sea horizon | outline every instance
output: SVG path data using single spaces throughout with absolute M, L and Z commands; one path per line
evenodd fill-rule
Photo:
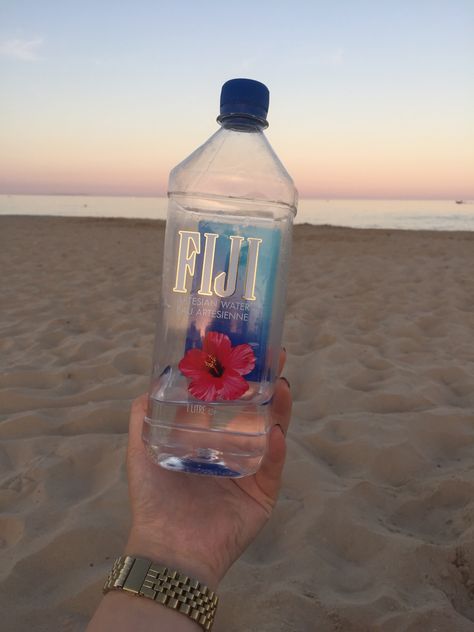
M 351 198 L 301 197 L 299 201 L 295 224 L 329 225 L 358 228 L 421 230 L 474 231 L 474 201 L 433 198 L 429 199 L 387 198 Z M 27 215 L 42 216 L 122 218 L 137 219 L 166 219 L 168 197 L 161 195 L 147 195 L 125 194 L 116 195 L 68 193 L 47 194 L 20 193 L 0 194 L 0 215 Z

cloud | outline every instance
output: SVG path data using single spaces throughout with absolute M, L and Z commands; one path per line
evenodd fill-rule
M 7 39 L 0 42 L 0 55 L 6 57 L 23 61 L 33 62 L 41 59 L 38 53 L 39 48 L 43 45 L 43 38 L 37 38 L 26 40 L 27 39 L 11 38 L 12 39 Z

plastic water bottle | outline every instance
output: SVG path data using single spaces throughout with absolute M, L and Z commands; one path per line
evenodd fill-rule
M 269 91 L 262 83 L 248 79 L 234 79 L 225 83 L 221 93 L 220 114 L 217 119 L 221 127 L 211 138 L 171 171 L 169 182 L 169 202 L 166 231 L 161 297 L 148 411 L 143 425 L 143 439 L 152 460 L 167 469 L 216 476 L 241 477 L 257 471 L 267 446 L 270 406 L 278 370 L 293 219 L 296 213 L 297 193 L 293 182 L 264 135 L 269 101 Z

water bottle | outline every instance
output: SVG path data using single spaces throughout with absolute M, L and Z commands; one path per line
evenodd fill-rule
M 270 407 L 278 369 L 284 316 L 286 287 L 290 256 L 292 226 L 297 204 L 297 192 L 292 180 L 271 147 L 263 132 L 267 125 L 269 94 L 265 84 L 249 79 L 233 79 L 223 84 L 220 104 L 219 129 L 201 146 L 171 171 L 161 294 L 148 408 L 143 427 L 143 438 L 149 455 L 154 462 L 167 469 L 189 473 L 229 477 L 242 477 L 256 472 L 265 453 L 270 425 Z

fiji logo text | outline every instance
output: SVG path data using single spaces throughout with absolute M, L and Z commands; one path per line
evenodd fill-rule
M 256 276 L 258 263 L 259 249 L 263 239 L 238 236 L 227 237 L 213 233 L 204 233 L 204 242 L 202 268 L 200 283 L 199 295 L 208 296 L 215 295 L 226 298 L 232 296 L 236 291 L 241 250 L 243 243 L 247 241 L 248 247 L 244 288 L 242 298 L 251 301 L 256 300 L 255 291 Z M 196 258 L 201 252 L 201 232 L 180 230 L 179 235 L 179 246 L 175 285 L 172 291 L 180 293 L 187 293 L 186 283 L 189 277 L 194 278 L 196 263 Z M 218 237 L 229 240 L 229 255 L 227 272 L 221 272 L 214 277 L 213 273 L 216 244 Z

